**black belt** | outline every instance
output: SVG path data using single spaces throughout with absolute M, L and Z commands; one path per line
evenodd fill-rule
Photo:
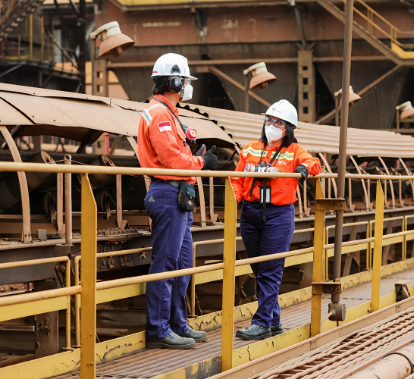
M 171 185 L 177 188 L 179 188 L 182 181 L 174 180 L 164 180 L 157 178 L 151 177 L 151 182 L 164 183 Z

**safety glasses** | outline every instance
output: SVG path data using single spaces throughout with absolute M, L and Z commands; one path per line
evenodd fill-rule
M 279 120 L 272 119 L 268 117 L 264 117 L 264 121 L 267 125 L 271 124 L 276 127 L 281 128 L 281 129 L 286 128 L 286 124 L 283 120 L 277 119 Z

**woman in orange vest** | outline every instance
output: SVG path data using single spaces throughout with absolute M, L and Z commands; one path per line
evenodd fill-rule
M 294 228 L 294 202 L 297 201 L 296 194 L 298 182 L 303 183 L 309 174 L 314 175 L 322 173 L 319 160 L 313 157 L 301 146 L 297 142 L 294 136 L 294 130 L 297 126 L 298 116 L 295 107 L 286 100 L 280 100 L 269 108 L 265 114 L 264 123 L 260 141 L 247 144 L 240 153 L 240 159 L 236 171 L 266 171 L 302 174 L 300 179 L 290 178 L 282 178 L 259 180 L 251 178 L 232 178 L 231 180 L 235 196 L 239 203 L 243 202 L 240 223 L 241 235 L 249 257 L 255 257 L 289 251 Z M 284 268 L 284 258 L 251 265 L 257 279 L 258 309 L 252 320 L 251 325 L 245 329 L 238 330 L 236 336 L 248 340 L 255 340 L 264 339 L 282 333 L 283 329 L 280 322 L 280 308 L 278 302 L 278 295 Z

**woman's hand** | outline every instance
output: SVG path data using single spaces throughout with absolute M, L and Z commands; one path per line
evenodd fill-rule
M 300 178 L 296 178 L 302 185 L 304 181 L 305 181 L 309 174 L 308 168 L 303 165 L 304 164 L 299 164 L 295 169 L 295 171 L 294 172 L 302 175 L 302 177 Z

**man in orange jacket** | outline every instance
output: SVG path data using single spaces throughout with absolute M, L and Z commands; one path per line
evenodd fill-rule
M 191 80 L 197 79 L 191 76 L 186 57 L 176 54 L 165 54 L 158 59 L 154 66 L 152 76 L 155 84 L 153 88 L 154 97 L 143 112 L 139 125 L 138 136 L 138 146 L 140 165 L 144 168 L 183 169 L 190 170 L 215 169 L 218 158 L 214 155 L 215 145 L 207 153 L 204 146 L 193 156 L 189 145 L 196 137 L 195 130 L 186 127 L 179 119 L 179 113 L 176 105 L 178 101 L 190 100 L 192 96 Z M 191 207 L 194 203 L 195 192 L 193 185 L 196 181 L 196 177 L 158 176 L 151 177 L 151 184 L 145 199 L 145 207 L 152 220 L 152 259 L 149 274 L 188 268 L 193 266 L 192 237 L 190 230 L 193 220 Z M 187 326 L 187 316 L 186 293 L 190 276 L 179 277 L 147 283 L 146 290 L 147 316 L 147 348 L 191 349 L 195 342 L 207 341 L 206 333 L 193 330 Z

